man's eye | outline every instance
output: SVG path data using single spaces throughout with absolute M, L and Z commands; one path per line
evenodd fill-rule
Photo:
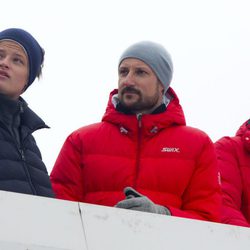
M 137 69 L 136 73 L 139 75 L 142 75 L 147 73 L 147 72 L 141 69 Z
M 22 64 L 23 66 L 24 63 L 22 59 L 18 58 L 14 58 L 13 61 L 18 64 Z
M 119 75 L 126 75 L 128 71 L 127 69 L 123 69 L 123 68 L 119 70 Z

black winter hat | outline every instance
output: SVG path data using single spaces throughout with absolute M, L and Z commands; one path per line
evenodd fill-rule
M 25 30 L 17 28 L 10 28 L 0 32 L 0 40 L 11 40 L 16 42 L 20 44 L 25 50 L 28 56 L 29 66 L 29 76 L 28 80 L 27 87 L 31 85 L 37 76 L 41 69 L 41 65 L 43 64 L 44 56 L 44 51 L 42 48 L 33 36 Z

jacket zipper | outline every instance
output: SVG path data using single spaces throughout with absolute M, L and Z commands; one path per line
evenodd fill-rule
M 23 168 L 27 177 L 29 185 L 30 185 L 31 190 L 34 195 L 37 195 L 37 193 L 32 181 L 30 174 L 28 170 L 28 168 L 25 155 L 24 151 L 21 145 L 23 145 L 24 141 L 23 139 L 20 143 L 20 148 L 18 150 L 21 156 L 22 162 L 23 164 Z
M 24 152 L 23 147 L 25 140 L 27 137 L 26 138 L 22 138 L 21 133 L 20 135 L 20 147 L 19 152 L 20 152 L 23 163 L 24 170 L 28 179 L 28 181 L 30 185 L 31 190 L 34 195 L 38 195 L 37 194 L 36 190 L 32 182 L 31 176 L 30 175 L 30 171 L 29 173 L 28 168 L 25 155 Z M 23 113 L 24 111 L 24 109 L 22 103 L 20 103 L 20 113 Z
M 140 157 L 141 151 L 142 135 L 142 114 L 140 113 L 136 115 L 138 123 L 138 131 L 137 144 L 136 161 L 136 172 L 134 182 L 134 187 L 136 188 L 137 181 L 140 168 Z

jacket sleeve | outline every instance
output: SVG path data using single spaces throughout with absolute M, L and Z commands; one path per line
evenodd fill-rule
M 182 205 L 180 209 L 172 207 L 168 207 L 172 215 L 181 217 L 211 221 L 216 222 L 221 222 L 221 208 L 222 204 L 221 191 L 219 181 L 219 175 L 216 156 L 214 146 L 212 142 L 208 136 L 203 142 L 195 157 L 195 167 L 192 176 L 186 189 L 182 196 Z
M 241 199 L 243 191 L 240 169 L 238 158 L 235 148 L 235 144 L 230 137 L 224 137 L 215 143 L 215 145 L 218 159 L 219 169 L 221 173 L 222 185 L 223 204 L 222 217 L 222 222 L 227 224 L 231 224 L 241 226 L 245 226 L 250 227 L 250 225 L 245 218 L 241 211 L 241 207 L 242 201 Z
M 81 169 L 82 169 L 81 162 L 81 150 L 79 146 L 80 144 L 76 142 L 76 137 L 73 136 L 73 132 L 66 140 L 63 145 L 51 173 L 50 177 L 53 189 L 57 198 L 62 199 L 74 201 L 82 201 L 83 197 L 83 183 Z

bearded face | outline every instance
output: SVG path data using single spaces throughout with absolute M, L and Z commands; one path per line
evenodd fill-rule
M 150 113 L 154 109 L 159 106 L 162 102 L 163 95 L 164 89 L 162 85 L 159 81 L 155 74 L 149 66 L 143 62 L 137 59 L 129 58 L 122 61 L 119 68 L 119 76 L 118 97 L 122 105 L 134 113 Z

